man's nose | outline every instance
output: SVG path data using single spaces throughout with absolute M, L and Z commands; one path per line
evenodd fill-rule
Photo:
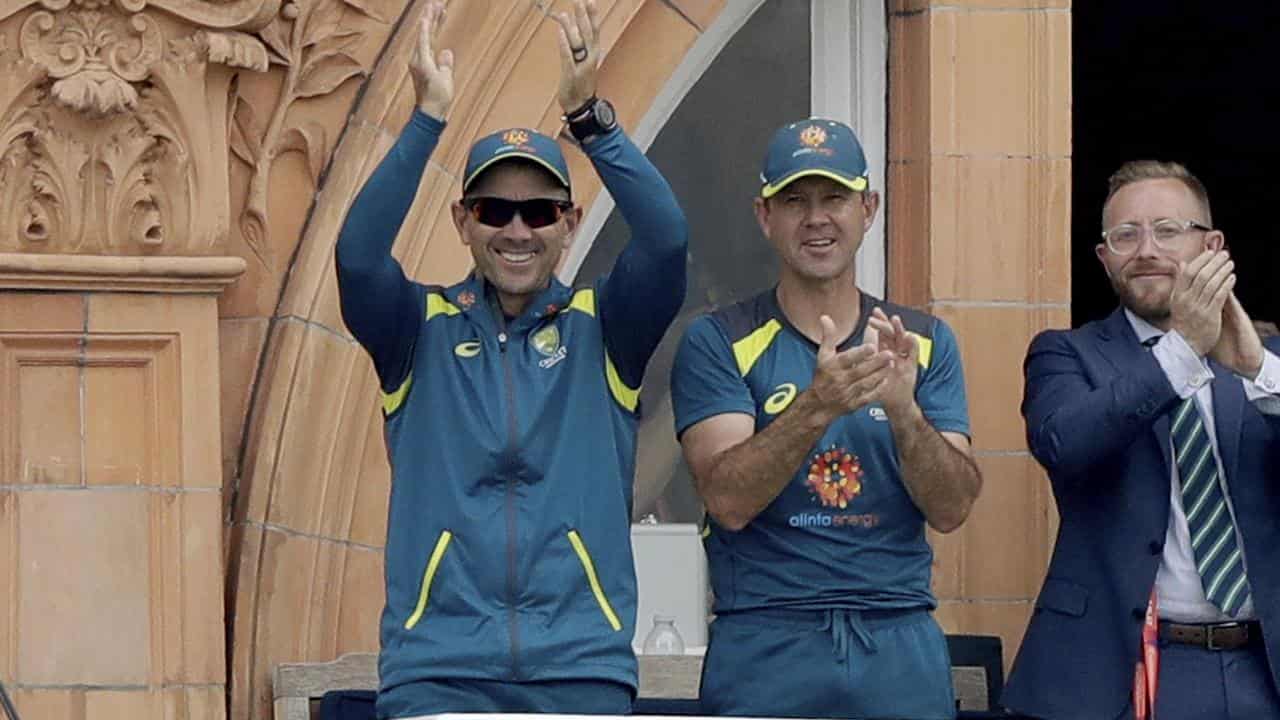
M 807 225 L 819 225 L 823 224 L 829 220 L 828 214 L 825 210 L 820 202 L 811 202 L 806 204 L 803 222 Z
M 518 240 L 532 239 L 533 235 L 532 228 L 525 222 L 519 211 L 516 211 L 509 222 L 503 229 L 503 235 L 509 239 Z

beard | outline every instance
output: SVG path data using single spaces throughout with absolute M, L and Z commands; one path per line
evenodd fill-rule
M 1153 288 L 1147 288 L 1141 291 L 1135 291 L 1133 285 L 1118 279 L 1114 276 L 1109 276 L 1109 281 L 1121 304 L 1139 317 L 1157 327 L 1161 327 L 1171 317 L 1171 303 L 1172 283 L 1168 291 L 1158 291 Z

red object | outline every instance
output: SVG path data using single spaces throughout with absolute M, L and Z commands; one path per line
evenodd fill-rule
M 1155 720 L 1154 708 L 1158 682 L 1159 655 L 1158 644 L 1158 613 L 1156 596 L 1153 588 L 1149 601 L 1142 630 L 1140 653 L 1135 669 L 1133 700 L 1136 720 Z

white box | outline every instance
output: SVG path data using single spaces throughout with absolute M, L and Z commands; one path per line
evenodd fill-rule
M 668 615 L 675 618 L 675 625 L 685 645 L 686 653 L 701 652 L 707 643 L 707 607 L 708 585 L 706 560 L 698 526 L 690 523 L 662 523 L 658 524 L 632 524 L 631 530 L 638 586 L 637 624 L 632 644 L 637 654 L 641 653 L 644 640 L 652 627 L 654 615 Z

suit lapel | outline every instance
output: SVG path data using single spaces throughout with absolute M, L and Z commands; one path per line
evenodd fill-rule
M 1245 403 L 1244 392 L 1241 381 L 1231 371 L 1216 363 L 1210 363 L 1215 376 L 1212 384 L 1213 398 L 1214 427 L 1221 459 L 1223 466 L 1222 470 L 1230 488 L 1230 482 L 1235 479 L 1239 456 L 1243 412 Z
M 1149 351 L 1141 345 L 1121 307 L 1119 308 L 1100 325 L 1100 352 L 1113 367 L 1117 374 L 1124 375 L 1137 364 L 1143 361 L 1145 356 Z M 1155 420 L 1152 426 L 1154 437 L 1164 462 L 1164 471 L 1166 475 L 1171 472 L 1172 458 L 1170 435 L 1171 423 L 1168 412 Z

